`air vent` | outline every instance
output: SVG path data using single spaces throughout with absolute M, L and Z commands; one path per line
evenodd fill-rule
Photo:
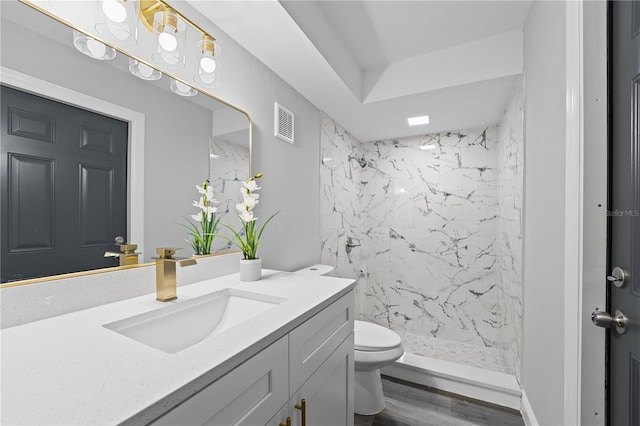
M 294 143 L 294 114 L 276 102 L 274 104 L 274 136 L 282 140 L 292 144 Z

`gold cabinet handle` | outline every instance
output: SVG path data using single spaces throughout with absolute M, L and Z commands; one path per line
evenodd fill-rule
M 294 407 L 299 410 L 301 411 L 302 420 L 301 422 L 301 426 L 306 426 L 306 400 L 304 399 L 302 399 L 300 404 L 296 404 Z
M 279 426 L 291 426 L 292 422 L 291 417 L 288 416 L 286 419 L 286 424 L 282 423 L 279 423 Z

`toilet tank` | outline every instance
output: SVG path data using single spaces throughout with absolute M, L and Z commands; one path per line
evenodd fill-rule
M 316 264 L 293 272 L 296 273 L 310 275 L 318 275 L 333 276 L 334 267 L 329 265 L 320 264 Z

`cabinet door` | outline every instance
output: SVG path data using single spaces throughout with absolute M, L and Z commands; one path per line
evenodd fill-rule
M 312 426 L 353 426 L 354 418 L 353 406 L 354 388 L 353 384 L 354 370 L 354 339 L 352 332 L 292 397 L 289 403 L 289 410 L 292 420 L 292 426 L 302 426 L 302 414 L 300 409 L 294 407 L 304 399 L 306 408 L 306 424 Z
M 287 404 L 280 410 L 278 412 L 270 421 L 265 424 L 265 426 L 277 426 L 284 425 L 286 426 L 286 421 L 287 417 L 291 417 L 291 415 L 289 411 L 289 404 Z M 293 426 L 293 422 L 292 425 Z
M 179 405 L 155 421 L 152 425 L 260 425 L 276 414 L 289 398 L 288 379 L 288 337 L 285 336 L 250 359 Z
M 353 290 L 303 323 L 290 333 L 290 392 L 297 390 L 325 361 L 354 329 L 353 307 L 355 303 Z

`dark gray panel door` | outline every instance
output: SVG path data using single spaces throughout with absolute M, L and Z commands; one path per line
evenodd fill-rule
M 612 268 L 618 266 L 629 275 L 622 286 L 610 285 L 610 314 L 618 310 L 628 317 L 629 323 L 624 334 L 619 334 L 613 327 L 610 332 L 609 386 L 609 425 L 640 425 L 640 201 L 640 1 L 613 1 L 612 6 L 612 78 L 612 131 L 610 192 L 611 196 L 610 216 L 610 262 Z
M 2 109 L 0 118 L 2 122 L 0 160 L 2 165 L 1 182 L 1 231 L 2 241 L 0 267 L 2 282 L 115 266 L 113 258 L 104 258 L 104 252 L 113 249 L 115 235 L 127 236 L 126 206 L 128 124 L 124 122 L 7 87 L 2 86 L 0 100 Z

